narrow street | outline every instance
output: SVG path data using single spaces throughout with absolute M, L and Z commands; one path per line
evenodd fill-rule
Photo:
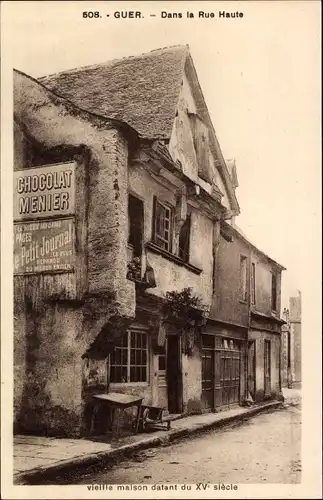
M 88 472 L 81 475 L 64 476 L 64 484 L 119 484 L 196 483 L 207 482 L 214 483 L 301 483 L 301 413 L 300 404 L 272 413 L 263 414 L 250 419 L 246 422 L 218 431 L 214 431 L 161 448 L 157 448 L 138 453 L 132 459 L 98 472 Z

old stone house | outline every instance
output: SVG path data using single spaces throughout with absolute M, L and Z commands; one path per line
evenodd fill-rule
M 172 413 L 189 413 L 215 409 L 242 402 L 247 396 L 248 341 L 255 340 L 255 354 L 263 359 L 267 336 L 275 345 L 272 324 L 279 325 L 279 309 L 273 314 L 266 304 L 268 279 L 263 276 L 259 282 L 259 308 L 251 308 L 248 282 L 252 255 L 259 268 L 275 268 L 276 290 L 280 287 L 280 266 L 253 247 L 233 227 L 239 208 L 235 193 L 237 179 L 234 165 L 225 162 L 207 109 L 188 47 L 177 46 L 99 65 L 72 70 L 35 80 L 19 72 L 14 73 L 15 151 L 14 194 L 15 232 L 15 422 L 17 430 L 58 435 L 80 435 L 88 432 L 92 392 L 116 391 L 142 396 L 145 403 L 165 407 Z M 247 296 L 241 303 L 236 298 L 240 270 L 243 266 Z M 232 240 L 241 242 L 247 261 L 239 261 L 239 252 Z M 255 398 L 261 398 L 261 376 L 256 374 Z M 277 372 L 273 370 L 270 393 L 275 394 Z

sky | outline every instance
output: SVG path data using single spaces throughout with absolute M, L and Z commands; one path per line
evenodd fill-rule
M 224 157 L 236 159 L 239 186 L 236 192 L 241 212 L 236 222 L 254 244 L 288 269 L 283 274 L 282 307 L 288 306 L 288 296 L 310 287 L 311 276 L 317 276 L 317 271 L 307 272 L 307 263 L 319 259 L 317 235 L 320 231 L 320 108 L 320 23 L 319 2 L 304 1 L 250 2 L 127 2 L 2 2 L 2 26 L 6 60 L 14 67 L 34 77 L 38 77 L 67 69 L 104 62 L 111 59 L 135 55 L 170 45 L 188 44 L 205 98 Z M 113 13 L 120 9 L 141 11 L 143 19 L 115 19 Z M 244 13 L 242 18 L 220 19 L 216 16 L 220 10 Z M 182 19 L 161 19 L 161 11 L 184 14 Z M 99 11 L 102 18 L 83 19 L 83 11 Z M 215 18 L 201 19 L 197 17 L 199 11 L 217 13 Z M 195 14 L 194 19 L 185 18 L 187 9 Z

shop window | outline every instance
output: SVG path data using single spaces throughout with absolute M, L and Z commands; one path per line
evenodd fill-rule
M 166 251 L 171 252 L 172 250 L 172 244 L 173 222 L 173 209 L 168 205 L 159 201 L 155 196 L 154 199 L 154 211 L 153 240 L 155 244 Z
M 243 301 L 247 301 L 247 257 L 242 255 L 240 257 L 240 299 Z
M 110 383 L 125 383 L 148 382 L 148 361 L 147 338 L 146 332 L 128 331 L 123 336 L 119 344 L 115 346 L 115 348 L 110 358 Z
M 202 337 L 202 347 L 205 348 L 209 348 L 214 349 L 214 344 L 215 338 L 213 335 L 203 334 Z
M 190 261 L 189 260 L 189 255 L 190 237 L 191 223 L 191 219 L 190 215 L 189 215 L 183 224 L 180 231 L 179 238 L 179 257 L 185 261 L 186 262 Z

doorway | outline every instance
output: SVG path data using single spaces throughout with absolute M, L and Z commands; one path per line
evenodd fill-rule
M 201 355 L 202 359 L 202 409 L 214 410 L 214 346 L 214 342 L 215 336 L 203 334 L 202 337 L 202 351 Z
M 255 401 L 256 385 L 255 374 L 256 370 L 255 361 L 256 361 L 255 352 L 255 341 L 253 340 L 248 342 L 248 369 L 247 374 L 248 372 L 248 391 L 253 399 Z
M 177 414 L 182 412 L 182 403 L 181 390 L 182 386 L 181 375 L 181 367 L 180 362 L 181 354 L 180 337 L 176 335 L 169 335 L 167 338 L 167 381 L 168 403 L 168 407 L 169 413 L 173 413 Z
M 220 346 L 215 349 L 216 360 L 215 358 L 216 375 L 215 379 L 216 407 L 227 406 L 240 403 L 240 382 L 241 342 L 237 340 L 228 338 L 219 338 Z
M 271 344 L 270 340 L 265 340 L 264 347 L 264 388 L 265 396 L 266 396 L 270 395 L 271 391 Z

